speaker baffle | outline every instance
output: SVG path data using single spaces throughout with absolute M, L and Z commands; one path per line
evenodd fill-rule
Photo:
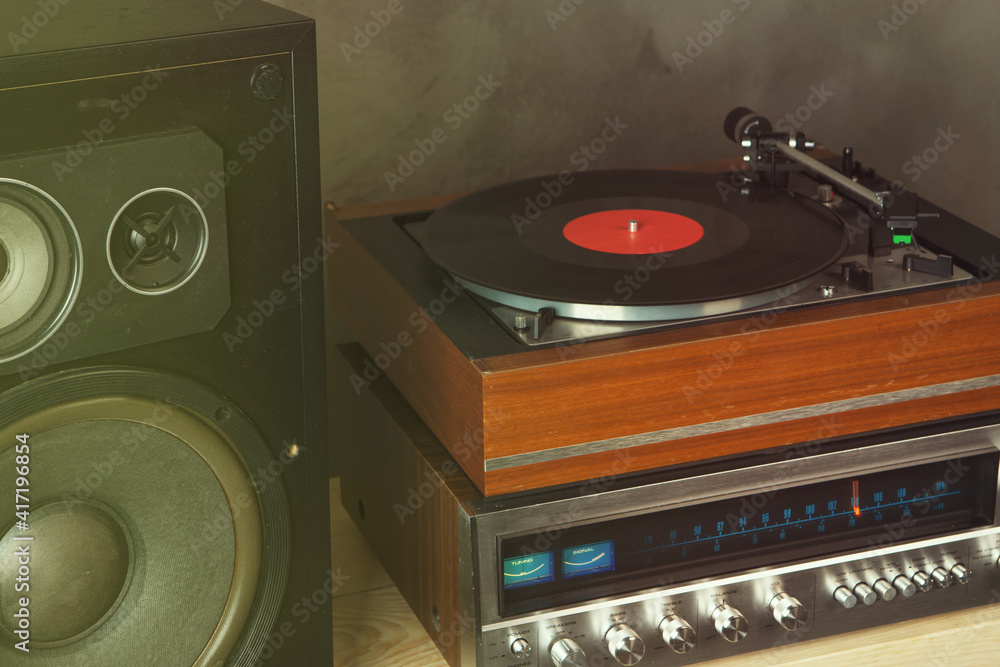
M 0 364 L 16 359 L 34 350 L 54 334 L 69 315 L 79 293 L 83 267 L 82 245 L 77 230 L 68 213 L 55 199 L 40 189 L 22 181 L 0 178 Z
M 73 664 L 125 667 L 149 664 L 244 667 L 255 663 L 281 611 L 290 569 L 291 517 L 281 478 L 272 476 L 274 460 L 262 435 L 239 408 L 210 388 L 192 380 L 165 372 L 123 367 L 108 367 L 56 373 L 18 386 L 0 395 L 0 488 L 15 489 L 17 435 L 27 434 L 30 451 L 30 509 L 26 526 L 6 525 L 0 540 L 0 664 L 17 664 L 24 654 L 13 647 L 20 639 L 12 626 L 21 596 L 30 597 L 30 663 L 39 667 L 62 667 Z M 19 567 L 14 545 L 31 544 L 30 592 L 16 592 L 10 567 Z M 21 535 L 34 537 L 30 542 L 14 540 Z
M 176 290 L 192 278 L 201 266 L 206 254 L 209 240 L 209 226 L 205 213 L 194 199 L 181 191 L 169 188 L 156 188 L 136 195 L 119 211 L 109 230 L 107 246 L 108 259 L 114 275 L 126 288 L 141 294 L 164 294 Z

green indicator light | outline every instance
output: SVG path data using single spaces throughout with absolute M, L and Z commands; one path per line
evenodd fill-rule
M 904 244 L 908 245 L 912 243 L 912 235 L 893 235 L 893 244 Z

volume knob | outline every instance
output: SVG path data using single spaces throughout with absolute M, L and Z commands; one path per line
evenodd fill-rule
M 717 632 L 728 642 L 735 643 L 741 640 L 747 635 L 749 628 L 749 624 L 746 618 L 735 608 L 728 604 L 723 604 L 714 611 L 711 619 Z
M 675 653 L 683 654 L 695 648 L 696 644 L 696 632 L 690 624 L 678 615 L 671 615 L 664 618 L 661 622 L 659 627 L 664 641 Z
M 635 631 L 625 624 L 620 624 L 611 628 L 606 635 L 605 640 L 609 653 L 622 665 L 629 666 L 637 664 L 642 658 L 644 654 L 644 643 Z
M 776 595 L 770 602 L 770 607 L 775 620 L 779 623 L 786 629 L 790 631 L 795 631 L 804 626 L 808 617 L 807 610 L 797 599 L 786 593 L 782 592 Z
M 555 642 L 550 649 L 550 655 L 552 662 L 555 667 L 587 667 L 586 655 L 577 643 L 571 639 L 567 638 L 562 638 Z

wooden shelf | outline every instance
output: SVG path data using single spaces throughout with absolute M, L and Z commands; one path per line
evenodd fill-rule
M 333 571 L 349 577 L 333 597 L 334 667 L 449 667 L 443 659 L 341 505 L 339 479 L 331 480 L 332 559 Z M 710 663 L 714 667 L 767 667 L 790 665 L 879 665 L 883 667 L 908 667 L 914 665 L 931 665 L 937 667 L 967 667 L 997 664 L 997 653 L 1000 648 L 1000 594 L 998 590 L 996 604 L 970 610 L 885 626 L 870 630 L 786 646 Z

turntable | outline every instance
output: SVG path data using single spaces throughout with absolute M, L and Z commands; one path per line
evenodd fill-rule
M 746 151 L 742 165 L 718 164 L 680 171 L 569 172 L 502 185 L 462 197 L 444 197 L 327 212 L 327 233 L 342 246 L 329 268 L 329 298 L 371 357 L 349 380 L 357 393 L 386 374 L 485 496 L 502 495 L 776 449 L 789 445 L 971 415 L 1000 406 L 1000 263 L 1000 240 L 877 175 L 855 159 L 851 150 L 811 157 L 815 145 L 800 135 L 773 133 L 767 120 L 742 107 L 725 119 L 726 134 Z

